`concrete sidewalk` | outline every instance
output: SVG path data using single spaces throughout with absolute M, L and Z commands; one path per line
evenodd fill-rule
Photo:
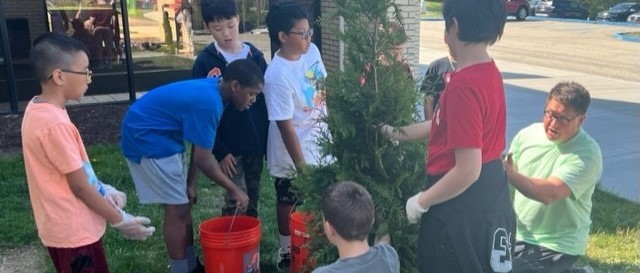
M 496 60 L 498 66 L 503 74 L 507 98 L 507 148 L 516 133 L 525 126 L 542 120 L 542 113 L 548 92 L 557 82 L 569 80 L 578 82 L 587 88 L 590 92 L 592 99 L 583 128 L 599 143 L 602 151 L 604 170 L 600 188 L 624 198 L 636 202 L 640 202 L 640 179 L 639 175 L 640 159 L 640 82 L 626 81 L 561 70 Z M 421 60 L 434 60 L 446 55 L 446 52 L 421 52 Z M 423 72 L 427 64 L 419 65 Z

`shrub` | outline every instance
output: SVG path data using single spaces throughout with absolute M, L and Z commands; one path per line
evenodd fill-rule
M 395 45 L 407 39 L 404 35 L 389 30 L 392 23 L 404 24 L 397 4 L 389 0 L 336 0 L 337 11 L 321 19 L 322 24 L 346 44 L 344 67 L 341 71 L 330 72 L 327 79 L 327 102 L 328 114 L 324 117 L 329 129 L 319 141 L 324 153 L 332 155 L 335 160 L 329 166 L 305 169 L 294 182 L 306 193 L 302 210 L 320 211 L 321 194 L 328 185 L 337 181 L 349 180 L 357 182 L 366 187 L 373 197 L 376 211 L 376 221 L 370 239 L 388 234 L 401 259 L 402 272 L 416 272 L 416 254 L 417 226 L 408 224 L 404 210 L 406 200 L 421 189 L 424 179 L 424 143 L 393 143 L 378 132 L 380 124 L 406 125 L 416 121 L 416 104 L 420 96 L 413 81 L 403 68 L 403 64 L 395 60 L 392 54 Z M 337 257 L 336 252 L 328 243 L 321 232 L 311 232 L 310 250 L 318 265 L 332 263 Z M 333 26 L 340 16 L 344 17 L 345 29 L 342 33 Z M 321 218 L 318 214 L 311 228 L 317 231 L 322 229 Z M 391 60 L 386 63 L 380 59 Z

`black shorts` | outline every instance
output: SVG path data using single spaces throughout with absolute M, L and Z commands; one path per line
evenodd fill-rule
M 513 256 L 512 252 L 515 241 L 515 220 L 509 213 L 499 212 L 480 214 L 473 214 L 459 215 L 446 220 L 431 216 L 428 211 L 422 216 L 418 240 L 418 258 L 419 272 L 423 273 L 432 272 L 442 273 L 446 272 L 459 273 L 511 272 Z
M 420 273 L 433 272 L 487 273 L 492 272 L 511 272 L 513 264 L 513 248 L 515 244 L 515 214 L 512 207 L 506 177 L 500 159 L 483 164 L 479 179 L 461 194 L 454 198 L 443 203 L 433 206 L 422 216 L 418 240 L 418 264 Z M 431 176 L 429 180 L 429 186 L 436 184 L 442 176 L 435 177 Z
M 293 206 L 302 204 L 302 200 L 300 191 L 295 187 L 291 185 L 291 179 L 285 178 L 281 178 L 275 177 L 276 200 L 278 205 L 289 205 Z
M 537 245 L 530 244 L 522 241 L 518 241 L 515 246 L 514 257 L 514 268 L 513 273 L 557 273 L 570 272 L 571 267 L 581 256 L 570 255 L 562 253 Z

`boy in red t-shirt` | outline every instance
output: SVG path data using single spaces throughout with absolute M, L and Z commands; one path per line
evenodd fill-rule
M 511 204 L 507 181 L 501 162 L 500 156 L 505 146 L 506 122 L 506 110 L 504 88 L 501 74 L 486 50 L 502 36 L 507 14 L 502 0 L 450 0 L 443 3 L 443 14 L 445 25 L 444 39 L 450 50 L 450 54 L 457 62 L 457 70 L 452 73 L 438 104 L 433 120 L 407 126 L 398 130 L 386 124 L 382 128 L 383 132 L 395 140 L 406 140 L 429 138 L 426 170 L 428 178 L 427 188 L 409 199 L 406 205 L 408 220 L 413 223 L 420 221 L 418 248 L 419 272 L 511 272 L 515 230 L 515 217 Z
M 64 105 L 69 100 L 79 101 L 87 90 L 92 75 L 85 46 L 79 41 L 59 33 L 45 33 L 36 39 L 31 50 L 30 60 L 35 77 L 39 80 L 43 92 L 31 100 L 26 108 L 21 128 L 25 169 L 31 202 L 39 237 L 47 249 L 57 272 L 93 272 L 100 273 L 109 272 L 102 241 L 105 230 L 105 221 L 118 230 L 128 239 L 143 240 L 152 235 L 156 228 L 144 226 L 151 222 L 147 217 L 135 217 L 121 210 L 126 204 L 126 195 L 112 187 L 103 183 L 97 178 L 88 158 L 83 142 L 77 129 L 70 120 Z

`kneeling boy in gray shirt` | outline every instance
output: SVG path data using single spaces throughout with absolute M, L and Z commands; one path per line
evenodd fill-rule
M 371 197 L 367 190 L 359 184 L 354 182 L 339 182 L 329 186 L 323 196 L 322 207 L 325 233 L 330 242 L 338 248 L 340 258 L 332 264 L 315 269 L 312 273 L 326 273 L 330 272 L 353 273 L 361 272 L 398 273 L 400 268 L 398 256 L 394 248 L 387 244 L 380 244 L 372 247 L 368 245 L 367 238 L 374 221 L 374 205 Z

